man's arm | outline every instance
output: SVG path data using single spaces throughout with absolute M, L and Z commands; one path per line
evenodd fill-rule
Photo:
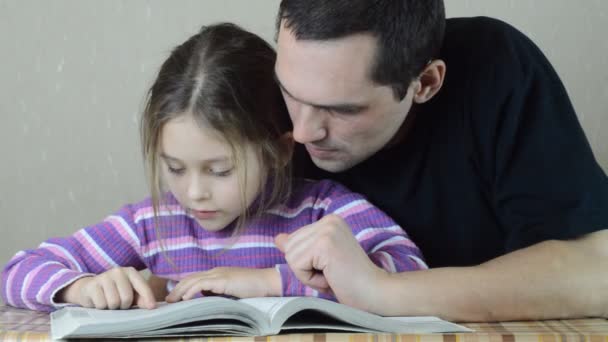
M 447 319 L 462 321 L 492 321 L 565 318 L 608 316 L 608 230 L 602 230 L 576 240 L 566 241 L 547 241 L 502 256 L 475 267 L 433 269 L 425 272 L 404 273 L 391 275 L 389 279 L 380 283 L 380 293 L 388 293 L 390 298 L 381 307 L 384 314 L 438 315 Z
M 346 228 L 339 226 L 329 227 L 315 227 L 325 229 L 325 237 L 316 241 L 305 241 L 306 231 L 298 231 L 290 235 L 277 237 L 277 243 L 286 253 L 286 258 L 300 279 L 306 283 L 315 270 L 323 272 L 323 276 L 340 302 L 382 315 L 432 315 L 455 321 L 491 321 L 593 317 L 608 317 L 608 230 L 599 231 L 571 241 L 546 241 L 502 256 L 475 267 L 452 267 L 394 274 L 383 272 L 363 261 L 361 248 L 356 249 L 350 240 L 331 238 L 335 233 Z M 292 241 L 297 241 L 298 248 Z

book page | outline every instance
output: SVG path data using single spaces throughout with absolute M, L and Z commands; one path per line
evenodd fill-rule
M 259 297 L 257 298 L 252 298 L 240 299 L 239 301 L 255 307 L 257 309 L 267 314 L 269 321 L 273 321 L 274 318 L 281 308 L 282 308 L 300 297 Z
M 337 331 L 354 331 L 414 333 L 462 332 L 472 330 L 434 317 L 382 317 L 327 300 L 310 297 L 277 297 L 255 298 L 236 300 L 219 297 L 206 297 L 172 304 L 160 303 L 157 309 L 151 310 L 142 309 L 120 310 L 99 310 L 76 307 L 67 307 L 51 314 L 51 329 L 53 338 L 76 337 L 110 337 L 184 335 L 198 334 L 210 336 L 221 335 L 269 335 L 278 333 L 284 328 L 290 331 L 302 331 L 314 329 L 323 329 Z
M 242 301 L 269 315 L 273 332 L 277 332 L 283 328 L 294 330 L 325 329 L 351 331 L 356 331 L 408 333 L 466 332 L 471 330 L 450 322 L 444 321 L 436 317 L 384 317 L 373 314 L 331 301 L 312 297 L 290 297 L 288 298 L 263 298 L 243 299 Z
M 61 338 L 65 336 L 83 337 L 92 336 L 121 337 L 138 334 L 148 331 L 154 331 L 158 334 L 162 334 L 162 328 L 170 328 L 176 324 L 184 325 L 193 322 L 193 326 L 198 326 L 204 330 L 206 320 L 213 326 L 217 320 L 233 320 L 236 329 L 243 329 L 242 326 L 250 327 L 249 331 L 253 334 L 254 331 L 264 330 L 267 325 L 267 320 L 262 313 L 253 307 L 234 300 L 220 297 L 205 297 L 171 304 L 160 303 L 156 309 L 100 310 L 77 307 L 67 307 L 51 314 L 51 328 L 54 338 Z M 190 330 L 190 326 L 183 330 Z
M 135 308 L 123 310 L 97 310 L 92 308 L 76 307 L 71 307 L 67 310 L 54 312 L 53 315 L 55 319 L 60 319 L 62 315 L 68 313 L 80 321 L 89 321 L 116 322 L 121 322 L 138 321 L 144 319 L 148 319 L 160 315 L 165 315 L 172 312 L 176 306 L 179 308 L 181 306 L 185 306 L 183 304 L 171 307 L 165 302 L 159 302 L 156 309 L 151 310 Z

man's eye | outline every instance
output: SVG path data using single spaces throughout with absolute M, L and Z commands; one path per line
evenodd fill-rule
M 183 168 L 173 168 L 169 166 L 168 167 L 168 171 L 173 174 L 178 175 L 182 175 L 185 171 L 185 169 Z
M 354 109 L 340 109 L 342 110 L 337 110 L 336 112 L 343 115 L 355 115 L 359 113 L 361 111 Z
M 349 115 L 353 115 L 357 113 L 357 111 L 346 109 L 325 108 L 324 108 L 320 108 L 320 111 L 331 115 L 343 115 L 347 116 Z

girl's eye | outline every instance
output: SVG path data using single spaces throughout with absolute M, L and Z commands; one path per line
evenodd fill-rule
M 229 170 L 220 170 L 222 171 L 210 170 L 210 172 L 214 175 L 220 177 L 225 177 L 229 176 L 232 172 L 232 169 L 227 169 Z
M 178 175 L 182 175 L 184 173 L 185 169 L 183 168 L 173 168 L 170 166 L 168 166 L 168 171 L 173 174 Z

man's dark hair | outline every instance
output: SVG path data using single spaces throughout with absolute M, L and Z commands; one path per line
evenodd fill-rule
M 429 61 L 437 57 L 442 44 L 445 26 L 445 12 L 443 0 L 281 0 L 277 20 L 277 33 L 283 20 L 286 27 L 293 31 L 296 39 L 307 40 L 323 40 L 336 39 L 359 33 L 369 33 L 377 38 L 378 44 L 376 59 L 371 71 L 371 79 L 378 84 L 391 86 L 397 99 L 402 100 L 405 96 L 410 83 L 420 74 Z

